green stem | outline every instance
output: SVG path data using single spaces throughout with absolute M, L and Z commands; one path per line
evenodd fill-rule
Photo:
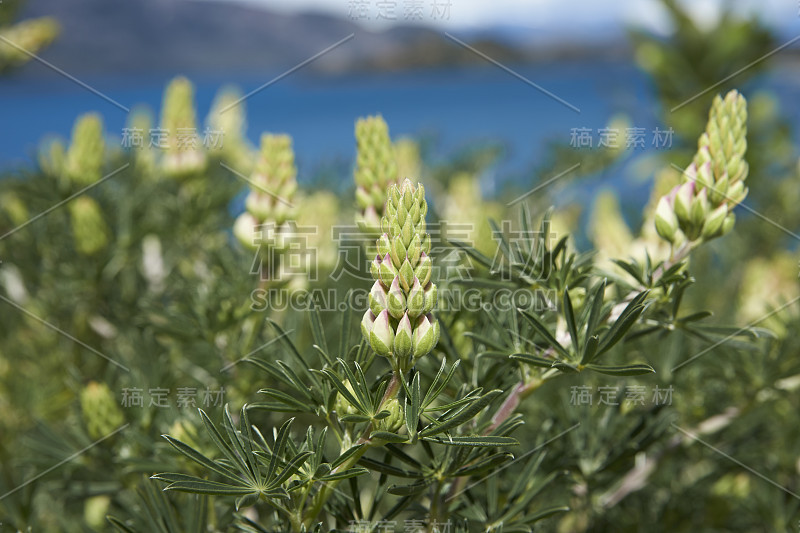
M 321 512 L 325 504 L 337 486 L 340 480 L 325 483 L 317 493 L 314 498 L 312 506 L 303 518 L 303 522 L 306 527 L 310 528 L 314 521 Z M 335 473 L 348 470 L 353 467 L 357 463 L 372 444 L 369 438 L 372 428 L 371 422 L 367 426 L 363 434 L 356 443 L 356 445 L 363 444 L 364 446 L 356 452 L 347 460 L 330 473 Z M 401 380 L 399 372 L 394 371 L 381 403 L 381 405 L 396 396 L 399 391 Z
M 312 506 L 307 513 L 304 513 L 303 522 L 307 529 L 310 529 L 313 523 L 322 510 L 325 504 L 335 490 L 340 480 L 325 482 L 324 484 L 314 497 Z M 331 472 L 334 473 L 352 468 L 357 463 L 367 450 L 368 444 L 357 451 L 347 460 Z
M 439 519 L 441 514 L 442 499 L 441 495 L 442 481 L 437 481 L 434 486 L 431 498 L 431 506 L 429 512 L 429 518 L 428 531 L 431 533 L 435 533 L 434 525 L 440 523 Z

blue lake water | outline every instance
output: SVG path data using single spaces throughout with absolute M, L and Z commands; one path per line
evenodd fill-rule
M 263 131 L 292 134 L 302 181 L 324 161 L 352 162 L 354 151 L 353 125 L 357 117 L 381 112 L 390 125 L 392 136 L 434 134 L 437 140 L 434 157 L 443 157 L 471 143 L 502 141 L 507 148 L 505 159 L 484 180 L 489 186 L 515 175 L 517 180 L 530 179 L 528 170 L 541 158 L 549 141 L 569 142 L 572 128 L 602 128 L 615 113 L 626 113 L 632 126 L 648 130 L 645 152 L 651 149 L 651 130 L 658 125 L 654 97 L 647 78 L 631 64 L 622 62 L 589 63 L 585 61 L 514 67 L 519 74 L 577 108 L 577 112 L 524 81 L 494 66 L 396 73 L 319 76 L 301 70 L 269 86 L 247 99 L 248 135 L 254 143 Z M 76 116 L 95 110 L 103 115 L 108 133 L 119 142 L 128 114 L 84 88 L 36 63 L 26 66 L 42 72 L 0 79 L 0 170 L 32 163 L 39 143 L 50 134 L 68 137 Z M 142 103 L 158 113 L 168 76 L 91 78 L 81 80 L 129 108 Z M 204 118 L 219 87 L 233 83 L 246 94 L 271 80 L 281 72 L 263 72 L 222 79 L 211 77 L 195 78 L 198 116 Z M 602 183 L 618 188 L 633 171 L 624 165 L 615 172 L 611 183 Z M 790 92 L 785 91 L 782 100 L 792 116 L 799 116 Z
M 389 121 L 392 136 L 437 133 L 445 151 L 471 141 L 498 140 L 508 142 L 512 166 L 533 159 L 546 138 L 569 140 L 571 127 L 601 127 L 612 112 L 627 112 L 638 120 L 651 122 L 651 101 L 644 78 L 633 68 L 623 64 L 594 65 L 575 64 L 520 67 L 517 72 L 581 110 L 579 114 L 528 84 L 495 67 L 449 70 L 416 71 L 409 73 L 332 76 L 320 77 L 298 72 L 260 91 L 246 101 L 250 137 L 255 141 L 262 131 L 285 132 L 293 135 L 299 162 L 354 155 L 353 124 L 356 117 L 379 112 Z M 67 136 L 76 116 L 92 110 L 103 114 L 108 132 L 120 137 L 127 113 L 69 80 L 34 63 L 26 68 L 46 70 L 42 76 L 3 79 L 0 83 L 2 127 L 0 131 L 0 161 L 4 167 L 30 159 L 40 141 L 49 133 Z M 146 78 L 81 79 L 86 83 L 129 108 L 142 103 L 157 111 L 161 105 L 162 92 L 169 76 Z M 199 116 L 204 117 L 218 88 L 230 82 L 246 93 L 273 79 L 278 72 L 242 76 L 237 79 L 194 78 Z

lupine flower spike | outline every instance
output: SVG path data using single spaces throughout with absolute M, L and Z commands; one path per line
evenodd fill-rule
M 73 128 L 71 143 L 67 152 L 64 167 L 64 176 L 68 182 L 81 187 L 87 186 L 101 179 L 104 161 L 105 145 L 103 134 L 103 122 L 99 114 L 89 113 L 78 118 Z
M 440 330 L 438 322 L 432 314 L 437 302 L 437 287 L 431 280 L 432 262 L 429 256 L 431 243 L 426 227 L 425 218 L 428 209 L 421 183 L 415 187 L 407 178 L 402 185 L 391 185 L 382 225 L 385 231 L 377 241 L 377 256 L 371 264 L 371 271 L 374 283 L 369 296 L 370 307 L 364 315 L 361 325 L 363 334 L 377 354 L 389 358 L 395 370 L 405 370 L 421 357 L 432 351 L 439 339 Z
M 365 231 L 377 234 L 380 230 L 380 221 L 384 214 L 384 207 L 387 200 L 386 196 L 389 186 L 398 182 L 398 175 L 394 149 L 390 139 L 388 126 L 381 116 L 371 116 L 357 121 L 355 129 L 357 144 L 357 161 L 354 178 L 356 185 L 356 199 L 359 209 L 357 220 L 358 225 Z
M 163 169 L 166 174 L 175 177 L 186 177 L 203 171 L 206 167 L 206 156 L 200 145 L 197 130 L 196 112 L 194 106 L 194 88 L 190 81 L 182 76 L 171 81 L 165 92 L 162 112 L 161 131 L 165 136 L 166 153 L 163 159 Z
M 732 229 L 735 219 L 732 209 L 745 198 L 748 191 L 744 184 L 748 171 L 748 165 L 744 158 L 746 150 L 746 130 L 747 112 L 745 98 L 735 90 L 728 93 L 723 100 L 718 95 L 714 100 L 705 132 L 699 137 L 698 150 L 692 163 L 684 172 L 683 183 L 675 187 L 668 195 L 661 198 L 656 208 L 655 225 L 659 235 L 674 245 L 699 243 L 724 235 Z
M 238 240 L 246 247 L 263 252 L 265 258 L 274 258 L 276 254 L 266 253 L 272 250 L 280 251 L 283 245 L 281 239 L 288 228 L 287 223 L 295 215 L 292 200 L 297 189 L 296 172 L 291 137 L 284 135 L 263 134 L 261 141 L 261 154 L 250 177 L 251 190 L 245 201 L 246 212 L 239 216 L 234 225 L 233 231 Z M 268 267 L 274 276 L 278 265 L 270 264 Z

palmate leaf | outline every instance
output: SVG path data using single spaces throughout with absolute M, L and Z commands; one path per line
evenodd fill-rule
M 106 517 L 109 523 L 118 531 L 125 533 L 140 533 L 144 531 L 155 533 L 194 533 L 206 530 L 208 523 L 208 498 L 202 495 L 190 496 L 180 499 L 168 498 L 165 493 L 152 483 L 143 483 L 137 493 L 137 498 L 132 503 L 133 507 L 127 509 L 128 520 L 123 520 L 113 516 Z
M 286 421 L 279 429 L 271 453 L 267 448 L 262 435 L 249 425 L 246 406 L 241 411 L 241 425 L 237 429 L 226 405 L 224 423 L 227 441 L 203 411 L 199 410 L 209 435 L 226 460 L 225 465 L 213 460 L 187 445 L 169 436 L 165 436 L 168 442 L 185 456 L 211 471 L 225 478 L 225 482 L 214 481 L 180 473 L 163 473 L 154 475 L 152 479 L 168 482 L 166 490 L 209 495 L 237 497 L 236 507 L 252 505 L 260 498 L 278 500 L 289 499 L 289 494 L 283 485 L 314 453 L 310 451 L 299 451 L 292 445 L 289 451 L 294 452 L 284 458 L 289 440 L 289 429 L 293 419 Z M 282 506 L 277 502 L 269 502 L 274 506 L 282 510 Z M 264 446 L 254 439 L 257 435 Z
M 167 435 L 162 435 L 171 445 L 181 453 L 193 461 L 216 473 L 221 475 L 226 478 L 233 481 L 239 481 L 240 477 L 236 473 L 224 466 L 206 457 L 201 453 L 182 442 Z

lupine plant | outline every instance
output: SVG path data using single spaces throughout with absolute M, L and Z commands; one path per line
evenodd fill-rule
M 679 329 L 709 339 L 714 328 L 704 325 L 705 313 L 682 313 L 681 296 L 692 284 L 687 257 L 693 247 L 732 230 L 732 208 L 744 197 L 746 112 L 744 99 L 736 92 L 715 101 L 697 155 L 685 174 L 685 183 L 660 202 L 654 218 L 657 234 L 682 250 L 658 262 L 617 259 L 618 270 L 605 272 L 593 264 L 591 255 L 570 250 L 567 236 L 553 237 L 547 212 L 536 230 L 529 210 L 523 207 L 518 225 L 524 238 L 513 241 L 492 222 L 499 252 L 493 260 L 463 241 L 446 243 L 475 262 L 470 279 L 442 280 L 452 292 L 458 287 L 478 289 L 483 304 L 470 332 L 454 328 L 466 311 L 447 311 L 444 326 L 436 316 L 439 302 L 424 186 L 408 180 L 387 186 L 375 258 L 368 263 L 372 281 L 366 309 L 352 309 L 343 316 L 338 346 L 331 343 L 319 308 L 308 309 L 313 349 L 306 354 L 273 322 L 290 359 L 250 357 L 245 360 L 262 372 L 269 386 L 258 391 L 267 399 L 244 406 L 238 416 L 226 411 L 221 429 L 201 410 L 202 421 L 219 451 L 207 455 L 171 435 L 165 438 L 179 453 L 201 466 L 205 476 L 173 472 L 154 475 L 168 490 L 233 498 L 237 510 L 255 506 L 261 510 L 241 515 L 250 530 L 265 531 L 272 527 L 294 531 L 344 529 L 360 523 L 371 530 L 400 516 L 433 533 L 453 526 L 463 530 L 529 531 L 538 522 L 571 510 L 566 493 L 548 502 L 536 497 L 542 493 L 559 494 L 559 463 L 538 450 L 543 440 L 522 414 L 546 383 L 588 373 L 620 380 L 654 373 L 651 363 L 628 359 L 644 339 Z M 278 429 L 265 433 L 249 421 L 254 414 L 294 413 Z M 636 415 L 646 429 L 642 447 L 664 429 L 656 411 Z M 385 160 L 360 158 L 357 174 L 372 176 L 385 170 Z M 497 309 L 492 306 L 501 292 L 513 290 L 514 308 Z M 745 327 L 719 342 L 758 336 L 764 332 Z M 361 313 L 361 342 L 352 341 L 353 312 Z M 624 461 L 630 452 L 621 451 L 605 460 Z M 597 467 L 585 462 L 580 469 L 588 477 Z M 461 334 L 472 340 L 472 348 L 460 341 Z M 310 425 L 297 431 L 298 418 Z
M 707 122 L 692 112 L 697 148 L 663 163 L 639 232 L 628 227 L 614 201 L 593 216 L 592 236 L 603 257 L 564 230 L 570 219 L 544 187 L 522 201 L 505 193 L 483 200 L 477 178 L 493 152 L 490 147 L 433 166 L 409 140 L 392 144 L 385 121 L 372 117 L 356 124 L 355 203 L 333 204 L 331 192 L 306 190 L 308 176 L 297 177 L 290 137 L 266 134 L 258 154 L 244 144 L 242 103 L 231 92 L 219 95 L 206 124 L 238 131 L 239 148 L 166 144 L 163 148 L 112 150 L 99 117 L 79 120 L 69 149 L 57 140 L 42 149 L 40 168 L 0 182 L 0 507 L 0 531 L 99 531 L 193 533 L 204 531 L 476 531 L 774 531 L 792 528 L 800 517 L 796 468 L 798 377 L 797 306 L 770 309 L 769 325 L 737 318 L 740 294 L 718 288 L 737 270 L 742 239 L 757 244 L 752 219 L 735 206 L 760 194 L 772 167 L 754 165 L 748 128 L 759 119 L 752 100 L 732 91 L 711 101 Z M 255 246 L 259 225 L 282 231 L 326 220 L 312 246 L 338 251 L 327 230 L 338 218 L 348 224 L 358 219 L 363 255 L 350 276 L 306 280 L 302 292 L 281 281 L 281 264 L 290 264 L 292 248 Z M 184 130 L 199 123 L 188 80 L 178 79 L 166 91 L 161 129 Z M 167 408 L 126 404 L 135 391 L 192 389 L 224 390 L 225 402 L 194 401 Z M 254 308 L 251 290 L 267 285 L 302 294 L 331 289 L 284 310 L 269 296 L 264 307 Z M 796 280 L 775 282 L 770 261 L 759 279 L 735 278 L 750 295 L 796 289 Z M 643 388 L 674 392 L 674 403 L 629 401 L 625 391 Z M 611 391 L 591 406 L 579 401 L 590 388 Z M 449 222 L 475 224 L 465 237 L 445 231 Z M 150 129 L 149 113 L 136 112 L 128 124 Z M 31 222 L 34 216 L 65 200 L 69 205 Z M 68 199 L 113 172 L 121 175 Z M 611 156 L 592 154 L 593 165 L 609 164 Z

